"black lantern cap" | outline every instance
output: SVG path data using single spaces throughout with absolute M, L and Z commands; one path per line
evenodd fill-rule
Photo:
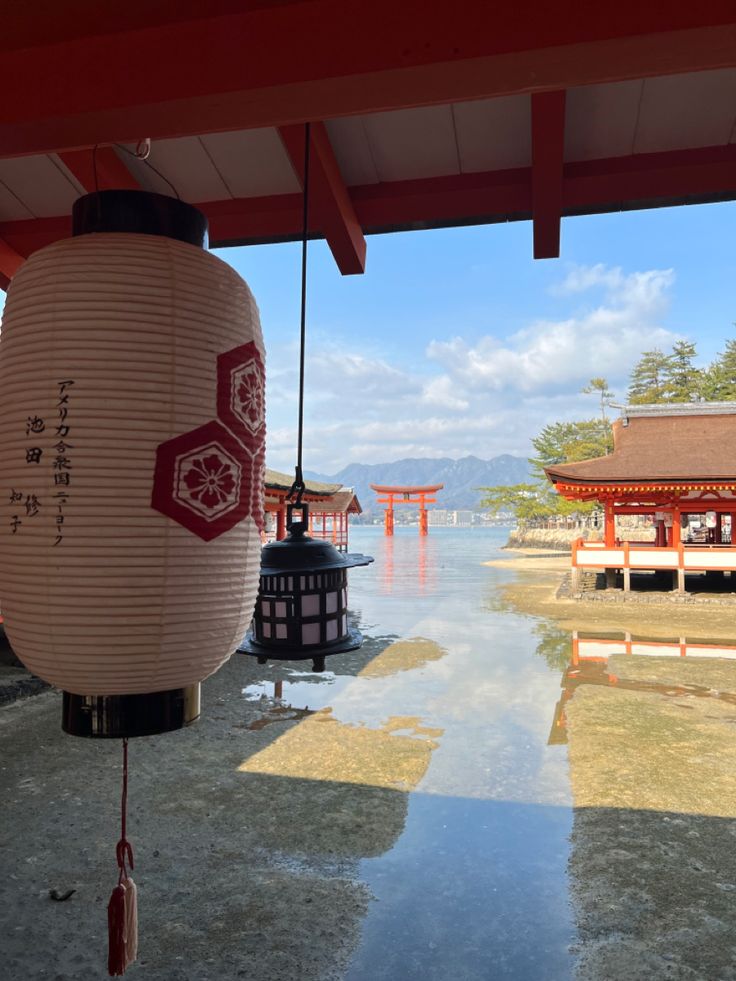
M 314 539 L 306 535 L 303 525 L 291 525 L 291 529 L 285 539 L 269 543 L 263 547 L 261 558 L 261 575 L 271 575 L 325 572 L 337 569 L 367 565 L 374 561 L 372 556 L 367 556 L 360 553 L 341 553 L 331 542 L 320 539 Z
M 174 197 L 140 190 L 103 190 L 84 195 L 75 201 L 72 212 L 72 236 L 94 233 L 128 233 L 163 236 L 203 248 L 207 239 L 208 224 L 205 215 L 195 207 Z

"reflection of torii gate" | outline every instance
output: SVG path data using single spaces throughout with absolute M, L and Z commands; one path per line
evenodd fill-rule
M 397 504 L 419 504 L 419 534 L 425 537 L 428 533 L 428 528 L 426 504 L 436 502 L 436 498 L 427 496 L 435 493 L 443 488 L 444 484 L 425 486 L 386 486 L 370 484 L 371 488 L 379 494 L 385 494 L 386 496 L 377 498 L 377 503 L 387 505 L 385 512 L 385 535 L 392 536 L 394 532 L 394 516 L 393 511 L 395 498 Z

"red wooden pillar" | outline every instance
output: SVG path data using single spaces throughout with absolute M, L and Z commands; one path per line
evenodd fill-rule
M 426 536 L 428 533 L 428 527 L 427 514 L 425 502 L 425 495 L 420 493 L 419 532 L 420 536 Z
M 278 541 L 283 540 L 286 536 L 286 519 L 285 504 L 279 507 L 276 513 L 276 540 Z
M 671 537 L 671 541 L 670 543 L 672 547 L 677 547 L 681 541 L 681 513 L 679 507 L 675 507 L 673 510 Z
M 605 500 L 604 505 L 605 522 L 604 529 L 605 545 L 612 548 L 615 544 L 615 517 L 613 509 L 613 504 L 611 500 Z
M 393 536 L 394 532 L 393 494 L 389 494 L 387 507 L 385 513 L 385 536 Z

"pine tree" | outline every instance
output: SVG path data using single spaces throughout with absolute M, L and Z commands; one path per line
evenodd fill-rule
M 724 351 L 715 359 L 704 374 L 702 394 L 707 401 L 736 401 L 736 340 L 728 340 L 726 344 Z
M 600 399 L 600 405 L 602 420 L 605 425 L 607 419 L 605 410 L 607 402 L 614 397 L 614 393 L 609 390 L 607 380 L 602 377 L 596 377 L 591 379 L 588 385 L 582 389 L 582 394 L 598 394 Z
M 695 344 L 687 341 L 678 341 L 673 345 L 672 352 L 667 358 L 664 377 L 664 402 L 689 402 L 696 401 L 702 397 L 704 379 L 702 370 L 696 368 L 693 363 L 697 353 Z
M 531 441 L 538 456 L 530 459 L 535 475 L 541 480 L 546 481 L 544 468 L 558 463 L 575 462 L 606 455 L 611 452 L 613 445 L 611 426 L 598 418 L 576 422 L 559 422 L 545 426 L 537 437 Z
M 649 351 L 643 352 L 641 358 L 632 370 L 627 398 L 629 404 L 659 403 L 664 401 L 664 384 L 668 360 L 667 356 L 660 350 L 656 348 Z

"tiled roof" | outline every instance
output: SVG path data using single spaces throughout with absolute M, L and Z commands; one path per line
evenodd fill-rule
M 269 489 L 289 491 L 294 481 L 294 476 L 266 468 L 265 475 L 265 485 L 267 492 Z M 330 496 L 335 494 L 342 488 L 341 484 L 326 483 L 310 480 L 305 480 L 306 493 L 324 496 Z
M 613 424 L 614 450 L 610 455 L 580 462 L 555 465 L 544 469 L 552 483 L 634 483 L 666 480 L 676 482 L 736 481 L 736 405 L 716 406 L 644 406 L 634 407 Z

